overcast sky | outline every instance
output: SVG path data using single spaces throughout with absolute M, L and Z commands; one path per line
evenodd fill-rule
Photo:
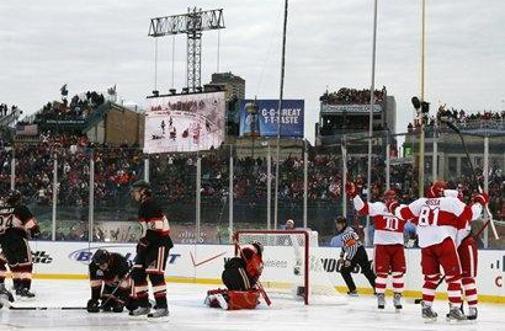
M 0 2 L 0 102 L 18 105 L 29 113 L 37 111 L 45 102 L 59 98 L 59 88 L 66 82 L 71 94 L 93 89 L 103 91 L 117 83 L 119 95 L 125 100 L 144 105 L 145 97 L 154 88 L 154 41 L 147 37 L 150 17 L 184 13 L 187 7 L 197 5 L 204 9 L 224 8 L 226 29 L 221 31 L 220 71 L 230 71 L 246 79 L 246 93 L 248 97 L 277 98 L 279 92 L 280 60 L 283 0 L 203 0 L 199 1 L 123 0 L 18 0 Z M 505 109 L 505 2 L 501 0 L 427 0 L 427 100 L 436 106 L 440 102 L 466 110 Z M 306 136 L 313 141 L 314 123 L 318 118 L 319 97 L 326 89 L 335 90 L 341 87 L 366 88 L 370 86 L 371 66 L 373 0 L 290 0 L 288 28 L 285 97 L 306 99 Z M 386 86 L 389 94 L 397 99 L 397 131 L 403 131 L 412 116 L 410 98 L 419 93 L 420 53 L 420 0 L 379 0 L 379 19 L 376 87 Z M 203 35 L 202 83 L 206 83 L 217 69 L 217 32 L 211 31 Z M 160 39 L 159 90 L 163 92 L 171 87 L 172 37 Z M 178 90 L 185 85 L 185 36 L 177 36 L 175 40 L 175 85 Z

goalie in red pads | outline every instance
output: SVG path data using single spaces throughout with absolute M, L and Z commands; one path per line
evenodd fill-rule
M 258 287 L 258 282 L 263 270 L 263 262 L 262 258 L 263 248 L 262 244 L 258 242 L 253 243 L 239 247 L 240 255 L 231 259 L 225 263 L 224 270 L 222 274 L 222 280 L 227 289 L 209 290 L 205 302 L 209 307 L 217 308 L 221 308 L 225 310 L 254 309 L 259 303 L 260 291 Z

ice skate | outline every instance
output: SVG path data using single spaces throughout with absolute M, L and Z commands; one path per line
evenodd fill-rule
M 478 312 L 477 308 L 473 307 L 470 307 L 468 311 L 467 319 L 470 320 L 476 320 L 478 316 Z
M 31 292 L 30 292 L 28 288 L 18 288 L 16 291 L 16 297 L 21 301 L 29 301 L 34 299 L 35 298 L 35 294 Z
M 378 309 L 384 310 L 383 309 L 385 308 L 385 295 L 384 293 L 380 293 L 378 294 L 377 295 L 377 299 Z
M 426 322 L 433 322 L 437 320 L 438 315 L 437 313 L 433 311 L 432 307 L 423 302 L 422 305 L 422 314 L 423 320 L 424 318 Z
M 402 294 L 401 293 L 396 293 L 394 294 L 393 303 L 395 308 L 398 313 L 403 307 L 401 302 Z
M 135 309 L 129 312 L 129 316 L 133 316 L 135 317 L 147 315 L 150 313 L 150 308 L 148 307 L 142 307 L 140 306 Z
M 459 305 L 452 305 L 451 304 L 449 313 L 446 316 L 447 321 L 452 322 L 459 322 L 468 320 L 466 314 L 465 316 Z

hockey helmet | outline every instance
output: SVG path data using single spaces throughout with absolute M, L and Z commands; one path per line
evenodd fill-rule
M 6 200 L 5 201 L 7 205 L 14 206 L 19 205 L 17 204 L 21 203 L 22 198 L 22 194 L 17 190 L 11 190 L 8 195 Z
M 110 254 L 107 250 L 103 249 L 98 249 L 95 253 L 92 258 L 92 261 L 94 264 L 99 266 L 104 264 L 108 262 L 110 255 Z
M 135 190 L 136 189 L 145 189 L 150 190 L 151 188 L 151 186 L 147 181 L 143 180 L 136 180 L 131 186 L 131 191 Z
M 251 245 L 255 247 L 259 255 L 262 255 L 263 253 L 263 248 L 264 250 L 263 244 L 258 241 L 254 241 L 250 243 L 252 244 Z
M 335 218 L 335 223 L 337 224 L 341 224 L 346 225 L 347 223 L 347 221 L 345 217 L 343 216 L 337 216 L 336 220 Z
M 430 186 L 427 193 L 427 197 L 430 198 L 436 198 L 443 197 L 444 195 L 444 191 L 447 187 L 447 183 L 446 182 L 441 180 L 437 180 Z
M 384 201 L 391 201 L 396 199 L 397 198 L 397 194 L 395 190 L 391 189 L 390 189 L 385 192 L 384 193 L 384 197 L 383 195 Z

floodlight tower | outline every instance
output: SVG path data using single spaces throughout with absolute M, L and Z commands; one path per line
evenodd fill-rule
M 225 28 L 224 22 L 223 9 L 218 9 L 203 11 L 199 8 L 189 8 L 186 14 L 152 18 L 150 24 L 148 36 L 154 38 L 185 33 L 187 37 L 187 88 L 194 92 L 201 88 L 201 42 L 203 31 L 210 30 L 217 30 Z

